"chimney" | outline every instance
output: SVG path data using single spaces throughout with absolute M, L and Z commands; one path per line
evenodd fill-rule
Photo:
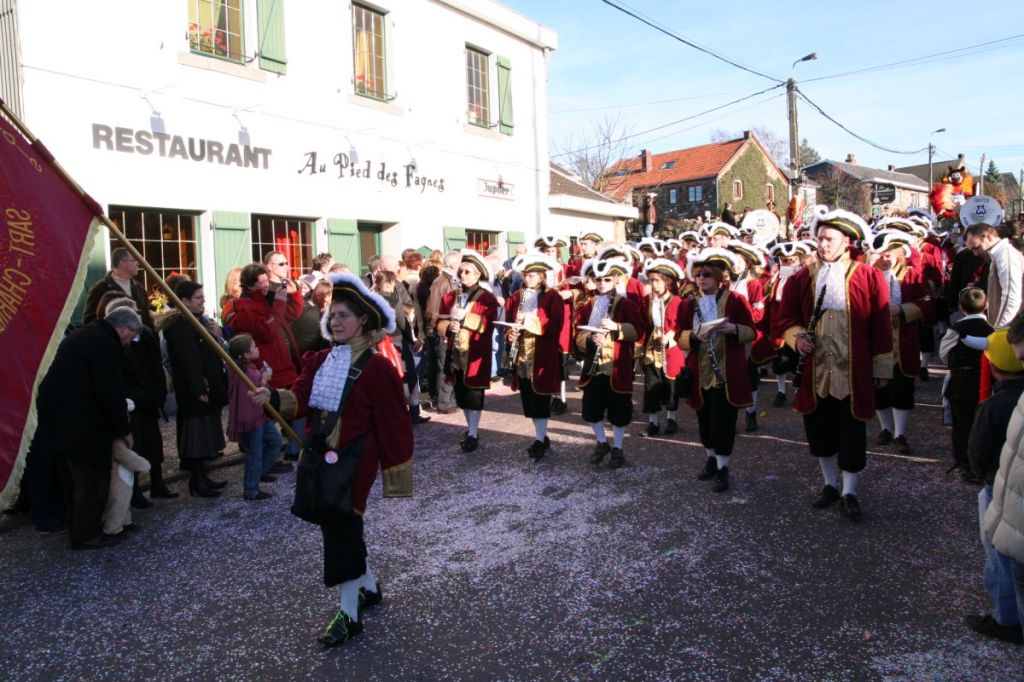
M 640 154 L 642 162 L 641 168 L 641 172 L 645 173 L 651 171 L 653 163 L 652 160 L 652 154 L 651 150 L 643 149 Z
M 857 165 L 857 162 L 855 154 L 851 153 L 849 153 L 846 158 L 845 162 L 851 165 Z
M 894 165 L 890 164 L 887 166 L 887 170 L 890 172 L 894 172 L 896 171 L 896 167 Z
M 744 131 L 743 132 L 743 138 L 744 140 L 748 140 L 750 139 L 752 135 L 751 131 L 747 130 L 746 130 Z

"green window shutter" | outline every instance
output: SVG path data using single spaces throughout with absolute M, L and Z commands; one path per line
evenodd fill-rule
M 361 267 L 359 247 L 359 236 L 356 219 L 327 219 L 328 231 L 328 248 L 337 263 L 344 263 L 352 273 L 359 274 Z
M 431 247 L 425 245 L 418 248 L 417 251 L 425 260 L 429 257 L 433 250 Z
M 510 60 L 505 57 L 497 56 L 498 91 L 499 97 L 499 129 L 502 134 L 511 135 L 513 131 L 513 115 Z
M 214 211 L 212 218 L 216 284 L 206 286 L 207 292 L 215 294 L 218 299 L 226 280 L 228 271 L 233 267 L 246 265 L 252 262 L 251 245 L 251 221 L 249 213 Z
M 515 250 L 517 246 L 525 242 L 525 234 L 520 231 L 509 231 L 507 234 L 507 243 L 508 257 L 512 259 L 515 255 Z
M 258 0 L 257 9 L 259 68 L 279 74 L 286 74 L 285 38 L 283 8 L 283 0 Z
M 466 232 L 465 228 L 450 227 L 443 227 L 443 235 L 446 252 L 466 248 L 467 244 Z

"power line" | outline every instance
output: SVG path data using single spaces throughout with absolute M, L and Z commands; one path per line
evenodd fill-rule
M 917 65 L 932 60 L 938 61 L 942 58 L 951 58 L 957 56 L 963 56 L 961 53 L 978 48 L 999 49 L 1009 46 L 999 44 L 1024 38 L 1024 34 L 1015 35 L 951 50 L 874 66 L 807 79 L 802 79 L 801 83 L 805 83 L 860 74 L 900 67 Z M 978 50 L 978 53 L 989 50 Z
M 783 81 L 745 66 L 698 44 L 674 32 L 652 20 L 641 15 L 637 11 L 629 9 L 609 0 L 601 0 L 606 4 L 630 16 L 664 34 L 684 44 L 737 68 L 752 74 L 768 79 L 777 83 L 782 83 Z
M 723 92 L 680 98 L 642 102 L 628 104 L 606 105 L 601 106 L 559 110 L 549 112 L 553 114 L 573 113 L 611 109 L 619 109 L 650 106 L 668 103 L 697 100 L 726 95 L 734 94 L 742 91 L 736 90 Z
M 753 98 L 786 85 L 784 82 L 763 90 L 695 114 L 661 125 L 601 143 L 578 149 L 565 151 L 551 156 L 551 158 L 558 158 L 577 154 L 620 142 L 652 132 L 676 125 L 683 122 L 711 113 Z
M 778 93 L 765 99 L 748 106 L 731 111 L 726 114 L 701 122 L 701 123 L 674 131 L 668 134 L 645 140 L 639 144 L 645 145 L 691 130 L 701 127 L 735 114 L 752 109 L 756 108 L 785 96 L 785 93 Z
M 867 144 L 880 150 L 895 154 L 908 155 L 914 155 L 923 151 L 927 151 L 927 147 L 921 149 L 910 151 L 904 151 L 891 149 L 878 144 L 854 132 L 828 114 L 812 101 L 798 88 L 797 93 L 800 97 L 825 118 L 855 138 Z

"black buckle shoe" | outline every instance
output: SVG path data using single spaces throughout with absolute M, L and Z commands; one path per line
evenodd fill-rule
M 620 469 L 625 463 L 624 453 L 621 448 L 612 448 L 610 453 L 609 466 L 610 469 Z
M 611 447 L 608 441 L 596 444 L 590 460 L 591 464 L 595 465 L 599 465 L 603 460 L 611 451 Z
M 660 433 L 660 427 L 658 423 L 654 422 L 648 422 L 646 429 L 640 434 L 646 437 L 655 436 Z
M 551 403 L 551 415 L 556 416 L 564 414 L 567 410 L 567 403 L 559 399 L 553 399 Z
M 475 451 L 478 447 L 479 442 L 477 437 L 472 436 L 468 436 L 461 442 L 461 452 L 467 453 Z
M 360 587 L 358 597 L 358 607 L 360 611 L 370 608 L 381 603 L 383 598 L 381 588 L 379 582 L 375 582 L 376 591 L 372 592 Z
M 890 444 L 892 441 L 892 433 L 887 429 L 882 429 L 879 433 L 876 439 L 876 444 L 884 446 Z
M 729 470 L 728 466 L 724 466 L 717 469 L 714 477 L 714 481 L 712 489 L 714 493 L 721 493 L 727 491 L 729 488 Z
M 718 468 L 717 465 L 717 461 L 715 457 L 708 457 L 703 468 L 697 477 L 698 480 L 705 481 L 710 480 L 715 477 Z
M 752 432 L 756 431 L 758 427 L 757 416 L 756 410 L 752 412 L 746 412 L 746 425 L 745 432 Z
M 81 550 L 100 549 L 118 544 L 123 537 L 119 534 L 114 535 L 101 532 L 98 536 L 79 542 L 72 544 L 71 550 Z
M 839 491 L 834 486 L 826 484 L 821 491 L 816 499 L 812 503 L 813 508 L 824 509 L 830 507 L 834 504 L 839 501 L 840 497 Z
M 787 399 L 786 393 L 782 392 L 778 392 L 773 400 L 772 405 L 774 407 L 781 407 L 786 405 Z
M 902 454 L 911 454 L 911 448 L 905 436 L 902 435 L 895 438 L 893 442 L 897 451 Z
M 678 430 L 678 423 L 672 419 L 668 419 L 666 425 L 664 432 L 665 435 L 670 435 L 675 434 Z
M 548 437 L 545 437 L 544 441 L 535 440 L 527 450 L 527 452 L 530 458 L 536 460 L 542 458 L 550 446 L 550 441 Z
M 990 614 L 980 615 L 971 614 L 964 617 L 964 623 L 974 631 L 989 637 L 1012 644 L 1021 645 L 1024 641 L 1020 625 L 1006 626 L 999 624 Z
M 847 494 L 841 497 L 842 502 L 841 511 L 842 515 L 851 521 L 856 523 L 861 521 L 862 517 L 861 509 L 858 501 L 855 495 Z
M 351 639 L 363 631 L 363 624 L 359 621 L 353 621 L 349 615 L 342 611 L 339 611 L 320 637 L 319 636 L 317 641 L 326 648 L 335 647 Z

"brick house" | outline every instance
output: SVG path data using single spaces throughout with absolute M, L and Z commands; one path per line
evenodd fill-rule
M 647 193 L 654 193 L 658 229 L 676 220 L 701 217 L 706 211 L 713 215 L 719 215 L 727 203 L 731 203 L 733 212 L 739 215 L 744 209 L 764 209 L 769 200 L 784 208 L 788 200 L 786 176 L 773 161 L 761 143 L 752 132 L 746 130 L 741 138 L 707 144 L 696 147 L 656 154 L 644 149 L 637 158 L 624 159 L 609 170 L 609 182 L 603 192 L 617 201 L 628 201 L 644 210 Z

